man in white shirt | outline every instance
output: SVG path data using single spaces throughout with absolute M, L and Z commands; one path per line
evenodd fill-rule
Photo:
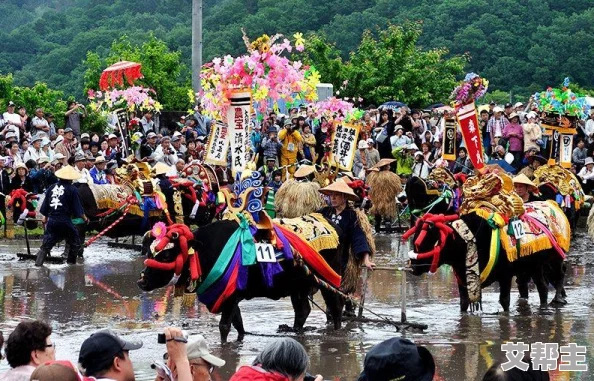
M 21 133 L 25 134 L 24 133 L 24 126 L 21 119 L 20 115 L 14 112 L 16 106 L 14 102 L 10 101 L 7 107 L 7 112 L 3 113 L 3 118 L 5 122 L 5 127 L 2 132 L 2 134 L 6 134 L 9 130 L 16 134 L 17 141 L 20 141 Z
M 43 139 L 43 136 L 37 135 L 32 138 L 31 144 L 26 152 L 24 153 L 23 160 L 25 163 L 29 160 L 33 160 L 36 162 L 42 157 L 47 157 L 47 156 L 41 147 L 41 143 Z
M 582 187 L 585 194 L 589 195 L 594 185 L 594 159 L 591 157 L 587 157 L 585 160 L 584 166 L 577 175 L 582 181 Z
M 176 164 L 178 158 L 175 149 L 171 145 L 171 138 L 165 135 L 161 140 L 160 145 L 156 149 L 153 156 L 156 161 L 161 162 L 167 165 L 172 166 Z
M 74 181 L 74 183 L 93 183 L 93 180 L 87 168 L 86 167 L 87 163 L 87 159 L 82 151 L 75 154 L 74 164 L 74 168 L 81 176 L 80 178 Z
M 48 122 L 44 116 L 44 112 L 42 108 L 37 108 L 35 112 L 36 116 L 32 119 L 31 124 L 31 132 L 30 130 L 31 135 L 36 135 L 45 136 L 49 138 L 50 127 Z
M 592 144 L 594 144 L 594 111 L 590 111 L 589 119 L 587 120 L 585 124 L 584 131 L 586 137 L 589 145 L 589 152 L 591 155 L 591 153 L 593 149 Z

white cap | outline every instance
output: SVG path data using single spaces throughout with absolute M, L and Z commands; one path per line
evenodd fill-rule
M 117 136 L 114 134 L 109 134 L 108 139 L 108 140 L 116 138 L 114 139 L 117 139 Z
M 495 113 L 499 112 L 503 112 L 504 111 L 501 107 L 497 106 L 493 108 L 493 112 Z
M 358 149 L 364 149 L 368 148 L 368 144 L 367 141 L 364 140 L 360 140 L 358 143 Z
M 217 367 L 221 367 L 225 365 L 225 361 L 211 354 L 208 349 L 207 343 L 205 339 L 202 335 L 196 335 L 191 337 L 188 343 L 186 348 L 187 352 L 187 357 L 189 361 L 194 360 L 200 358 L 212 365 Z
M 523 104 L 522 102 L 517 102 L 516 104 L 515 102 L 514 108 L 520 107 L 524 105 Z

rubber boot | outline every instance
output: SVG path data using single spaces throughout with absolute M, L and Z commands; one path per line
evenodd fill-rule
M 43 248 L 40 248 L 38 252 L 37 251 L 37 256 L 35 264 L 35 266 L 39 267 L 43 266 L 45 259 L 49 254 L 49 253 L 50 252 Z

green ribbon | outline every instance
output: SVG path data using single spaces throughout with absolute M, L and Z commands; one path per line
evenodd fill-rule
M 80 225 L 85 224 L 85 223 L 84 219 L 80 218 L 74 218 L 71 220 L 74 225 Z
M 442 192 L 442 193 L 438 198 L 431 203 L 425 207 L 421 209 L 416 209 L 411 212 L 411 214 L 416 215 L 419 213 L 422 213 L 427 211 L 431 209 L 440 202 L 445 199 L 453 197 L 453 193 L 448 189 L 447 189 Z
M 249 224 L 244 216 L 238 213 L 238 217 L 240 221 L 238 228 L 230 237 L 223 249 L 215 264 L 204 281 L 200 286 L 198 290 L 198 294 L 202 294 L 218 280 L 224 273 L 232 259 L 238 244 L 242 243 L 242 265 L 256 264 L 256 255 L 255 244 L 249 228 Z

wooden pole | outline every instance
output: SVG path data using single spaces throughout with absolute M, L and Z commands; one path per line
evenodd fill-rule
M 201 89 L 200 76 L 200 72 L 202 65 L 202 14 L 203 0 L 193 0 L 192 3 L 192 75 L 192 88 L 195 93 L 199 93 Z
M 406 270 L 401 271 L 401 322 L 404 323 L 407 321 L 406 312 L 406 296 L 407 298 L 406 276 L 407 270 Z
M 365 266 L 363 269 L 363 282 L 361 298 L 359 305 L 358 314 L 358 318 L 361 318 L 362 316 L 365 300 L 367 287 L 368 279 L 368 270 Z

